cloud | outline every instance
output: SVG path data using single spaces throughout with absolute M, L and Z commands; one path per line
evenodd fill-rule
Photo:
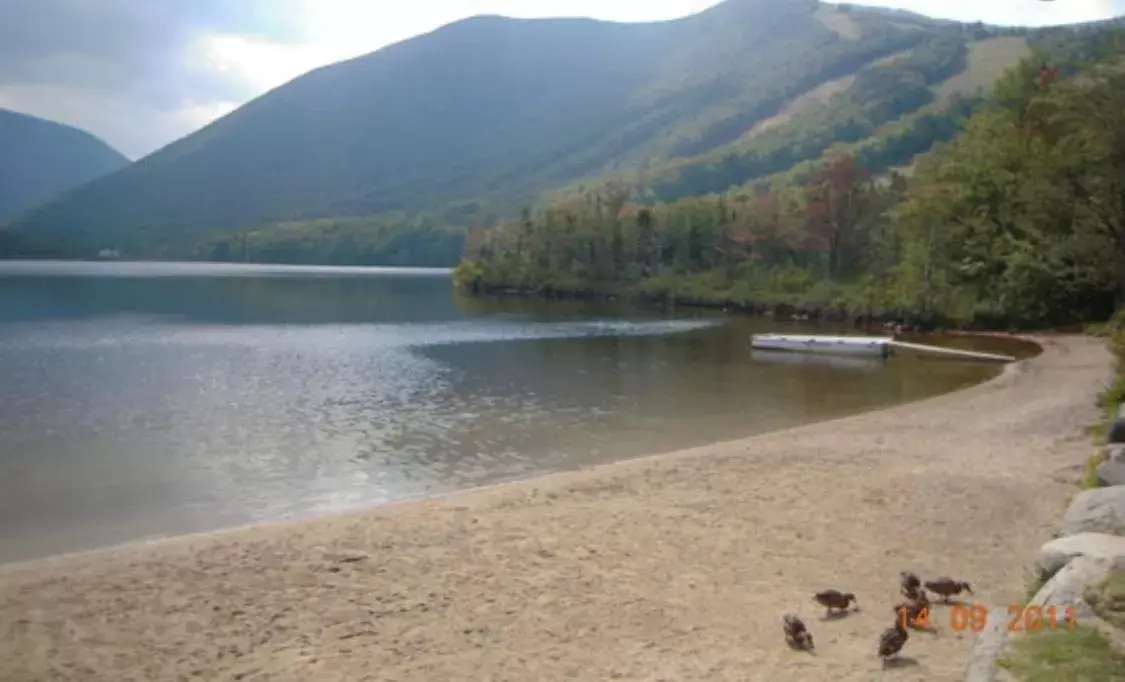
M 135 159 L 205 124 L 259 94 L 316 67 L 362 54 L 474 14 L 499 14 L 518 17 L 587 16 L 620 21 L 661 20 L 687 15 L 714 5 L 718 0 L 650 0 L 646 3 L 622 0 L 419 0 L 394 6 L 378 0 L 0 0 L 0 105 L 87 129 Z M 1125 13 L 1125 0 L 859 0 L 860 4 L 894 6 L 936 16 L 996 23 L 1039 25 L 1105 18 Z
M 629 2 L 608 3 L 593 0 L 421 0 L 391 8 L 386 3 L 362 0 L 0 0 L 0 106 L 82 127 L 103 138 L 130 157 L 139 157 L 197 128 L 248 99 L 318 66 L 363 54 L 464 17 L 488 12 L 516 16 L 562 16 L 593 15 L 620 20 L 677 17 L 705 8 L 718 0 L 654 0 L 639 7 Z
M 236 100 L 219 100 L 199 101 L 188 98 L 181 99 L 176 106 L 157 107 L 130 97 L 126 94 L 109 93 L 88 89 L 44 84 L 0 87 L 0 107 L 14 110 L 79 127 L 96 135 L 127 156 L 135 159 L 211 122 L 235 109 L 241 103 Z
M 300 0 L 0 0 L 0 105 L 79 126 L 95 132 L 131 156 L 141 155 L 207 121 L 203 116 L 223 111 L 257 93 L 257 84 L 238 71 L 218 69 L 201 57 L 207 37 L 226 33 L 269 40 L 276 45 L 297 44 L 304 39 L 303 28 L 298 22 Z

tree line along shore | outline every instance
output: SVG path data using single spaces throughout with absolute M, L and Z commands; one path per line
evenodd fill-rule
M 1125 43 L 1120 32 L 1101 44 L 1099 58 L 1083 63 L 1053 63 L 1039 51 L 1005 73 L 952 141 L 919 160 L 909 172 L 875 176 L 861 155 L 847 149 L 800 173 L 792 173 L 731 192 L 662 203 L 646 202 L 630 184 L 618 181 L 569 195 L 490 228 L 470 230 L 454 279 L 460 288 L 476 294 L 509 293 L 547 297 L 628 298 L 786 315 L 907 321 L 924 327 L 1041 328 L 1108 319 L 1125 295 L 1125 115 L 1125 72 L 1121 67 Z

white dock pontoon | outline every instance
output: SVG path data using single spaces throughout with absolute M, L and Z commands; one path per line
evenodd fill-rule
M 817 353 L 887 357 L 890 352 L 891 337 L 839 336 L 797 335 L 781 334 L 756 334 L 751 336 L 751 344 L 753 348 L 765 350 L 781 350 Z
M 926 356 L 980 361 L 1009 363 L 1018 360 L 1014 356 L 961 349 L 935 346 L 898 341 L 892 337 L 801 335 L 779 334 L 756 334 L 751 336 L 751 345 L 754 349 L 888 358 L 899 351 L 907 351 Z

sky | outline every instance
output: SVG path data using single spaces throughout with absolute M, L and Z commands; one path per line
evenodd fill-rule
M 383 0 L 0 0 L 0 106 L 80 127 L 95 134 L 131 158 L 139 158 L 229 112 L 254 97 L 316 67 L 370 52 L 468 16 L 490 13 L 523 18 L 581 16 L 618 21 L 650 21 L 683 17 L 718 3 L 714 0 L 412 0 L 401 4 Z M 1125 14 L 1125 0 L 860 0 L 859 4 L 902 8 L 936 17 L 997 24 L 1038 26 L 1109 18 Z

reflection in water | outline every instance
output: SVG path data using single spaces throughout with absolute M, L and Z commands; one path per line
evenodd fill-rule
M 833 363 L 765 361 L 747 345 L 749 333 L 770 330 L 767 323 L 686 311 L 674 317 L 620 306 L 464 299 L 452 296 L 447 276 L 262 275 L 186 277 L 180 264 L 177 276 L 91 276 L 0 275 L 0 513 L 0 561 L 147 537 L 341 510 L 735 437 L 913 399 L 977 381 L 995 369 L 978 365 L 900 361 L 863 371 Z
M 242 324 L 292 324 L 443 321 L 462 317 L 451 298 L 449 276 L 329 277 L 262 276 L 189 278 L 165 276 L 156 278 L 118 277 L 4 276 L 0 267 L 0 323 L 8 320 L 84 317 L 130 314 L 152 317 L 186 318 L 192 322 Z
M 163 262 L 129 261 L 11 260 L 2 260 L 0 264 L 0 277 L 21 276 L 71 277 L 138 278 L 148 279 L 165 277 L 184 278 L 276 278 L 291 276 L 306 279 L 322 276 L 331 277 L 377 277 L 384 279 L 400 276 L 415 278 L 425 275 L 447 277 L 453 272 L 448 268 L 333 266 L 175 261 Z
M 808 353 L 753 349 L 750 355 L 755 362 L 770 364 L 805 365 L 819 365 L 841 370 L 864 371 L 876 371 L 886 367 L 887 362 L 881 358 L 861 357 Z

